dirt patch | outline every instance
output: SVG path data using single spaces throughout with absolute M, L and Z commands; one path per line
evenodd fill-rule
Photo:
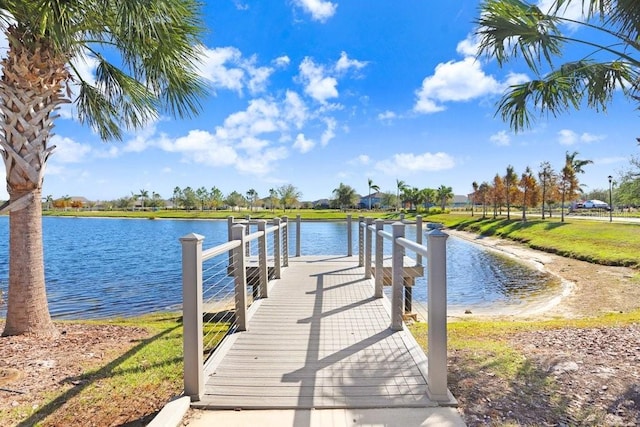
M 46 394 L 61 395 L 77 387 L 81 387 L 85 381 L 82 375 L 85 370 L 103 366 L 129 350 L 141 340 L 150 336 L 145 329 L 107 325 L 73 324 L 65 323 L 57 325 L 61 334 L 56 339 L 46 340 L 32 336 L 0 337 L 0 412 L 6 412 L 19 406 L 38 411 L 44 403 Z M 111 414 L 111 419 L 105 419 L 100 423 L 93 425 L 117 425 L 128 422 L 157 410 L 158 402 L 140 402 L 134 407 L 127 408 L 124 404 L 120 414 Z M 7 421 L 13 425 L 28 418 L 26 411 L 15 419 L 0 421 L 0 425 Z M 41 425 L 56 425 L 55 420 L 48 419 Z M 0 331 L 4 326 L 4 322 L 0 321 Z M 147 405 L 156 407 L 151 409 L 140 405 Z M 164 396 L 161 405 L 169 396 Z
M 508 342 L 524 357 L 524 367 L 513 382 L 507 382 L 480 364 L 478 356 L 467 351 L 449 351 L 450 388 L 460 403 L 459 408 L 469 426 L 501 425 L 598 426 L 640 426 L 640 325 L 633 324 L 622 327 L 598 328 L 564 328 L 523 332 L 508 338 Z M 554 317 L 567 318 L 590 317 L 609 312 L 627 312 L 640 308 L 640 287 L 639 272 L 629 268 L 598 265 L 533 250 L 519 244 L 494 238 L 480 238 L 472 234 L 447 230 L 452 235 L 467 239 L 518 258 L 562 279 L 565 287 L 556 295 L 550 295 L 541 307 L 539 303 L 516 311 L 507 309 L 486 313 L 469 315 L 479 317 L 494 316 L 498 318 L 535 318 Z

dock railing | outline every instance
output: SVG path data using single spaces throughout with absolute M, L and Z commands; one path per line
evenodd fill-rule
M 405 237 L 406 222 L 404 220 L 391 223 L 391 233 L 384 230 L 385 221 L 381 219 L 359 218 L 359 259 L 365 271 L 365 278 L 371 278 L 374 271 L 374 297 L 383 297 L 384 276 L 389 267 L 384 265 L 384 239 L 392 242 L 391 267 L 391 323 L 390 328 L 397 331 L 404 329 L 404 320 L 407 313 L 407 298 L 411 298 L 411 290 L 417 274 L 425 274 L 422 265 L 422 256 L 427 259 L 427 318 L 428 330 L 427 335 L 428 345 L 427 356 L 428 360 L 427 381 L 429 396 L 432 400 L 444 402 L 449 400 L 447 385 L 447 309 L 446 242 L 448 235 L 435 226 L 427 233 L 427 246 L 422 245 L 422 218 L 418 216 L 415 223 L 416 229 L 416 242 Z M 407 250 L 415 254 L 415 266 L 408 265 L 405 254 Z M 375 255 L 372 261 L 374 245 Z M 375 234 L 375 246 L 373 243 Z
M 275 218 L 269 228 L 265 220 L 246 220 L 237 224 L 232 217 L 229 222 L 229 241 L 203 251 L 204 236 L 193 233 L 180 238 L 182 249 L 182 267 L 183 309 L 184 393 L 194 401 L 200 400 L 204 392 L 204 368 L 206 361 L 205 354 L 211 353 L 228 333 L 248 330 L 249 308 L 254 300 L 268 297 L 268 280 L 280 278 L 282 267 L 288 266 L 288 222 L 286 218 Z M 258 255 L 252 256 L 254 245 Z M 257 227 L 257 231 L 250 232 L 252 226 Z M 246 292 L 249 285 L 251 292 Z

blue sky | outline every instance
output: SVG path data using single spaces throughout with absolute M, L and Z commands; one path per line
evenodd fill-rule
M 178 120 L 165 117 L 119 142 L 103 142 L 89 129 L 75 122 L 72 109 L 62 109 L 53 143 L 58 147 L 48 164 L 42 194 L 54 196 L 84 196 L 95 201 L 115 199 L 143 189 L 170 198 L 175 187 L 218 187 L 225 193 L 255 189 L 260 197 L 267 197 L 269 189 L 292 183 L 302 192 L 302 200 L 326 199 L 341 182 L 366 195 L 369 177 L 383 190 L 395 192 L 397 178 L 417 188 L 451 186 L 456 194 L 468 194 L 472 181 L 489 181 L 511 163 L 519 175 L 527 165 L 536 170 L 544 160 L 560 169 L 566 151 L 579 151 L 579 158 L 592 160 L 581 180 L 587 190 L 608 187 L 607 175 L 615 175 L 627 166 L 629 156 L 638 153 L 636 107 L 618 96 L 606 115 L 585 109 L 557 117 L 541 118 L 532 129 L 516 135 L 495 115 L 495 103 L 509 83 L 526 81 L 534 76 L 520 63 L 512 63 L 500 70 L 494 61 L 474 59 L 473 22 L 478 13 L 479 1 L 369 0 L 207 0 L 204 11 L 207 27 L 201 72 L 210 85 L 211 95 L 203 101 L 203 111 L 196 119 Z M 80 64 L 90 76 L 92 63 Z

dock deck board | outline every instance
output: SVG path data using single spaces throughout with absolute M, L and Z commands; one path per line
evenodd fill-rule
M 249 323 L 248 331 L 237 333 L 232 344 L 221 357 L 217 357 L 216 366 L 209 366 L 204 398 L 193 405 L 198 407 L 224 409 L 296 408 L 361 408 L 438 406 L 427 397 L 426 370 L 427 358 L 407 331 L 391 331 L 388 304 L 383 298 L 373 298 L 373 279 L 363 279 L 363 267 L 357 267 L 357 259 L 353 257 L 303 257 L 291 258 L 282 278 L 274 282 L 268 298 L 262 300 Z

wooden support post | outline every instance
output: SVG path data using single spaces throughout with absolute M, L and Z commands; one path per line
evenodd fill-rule
M 228 241 L 232 241 L 232 228 L 234 224 L 234 218 L 233 216 L 229 216 L 227 217 L 228 237 Z M 233 266 L 233 250 L 230 250 L 228 254 L 229 259 L 228 260 L 228 266 L 231 267 Z
M 384 268 L 383 264 L 384 258 L 383 248 L 384 242 L 384 237 L 380 236 L 378 232 L 384 230 L 384 219 L 375 219 L 376 232 L 375 245 L 376 250 L 375 255 L 375 279 L 374 298 L 383 298 L 383 290 Z
M 268 278 L 267 251 L 266 220 L 259 220 L 257 223 L 258 230 L 263 233 L 258 240 L 258 255 L 259 277 L 259 290 L 258 294 L 260 298 L 268 298 Z
M 234 251 L 234 266 L 235 290 L 235 310 L 237 329 L 240 331 L 247 331 L 247 293 L 246 289 L 247 285 L 246 260 L 244 251 L 245 237 L 245 226 L 241 224 L 235 224 L 232 229 L 232 234 L 233 240 L 240 240 L 240 245 Z
M 281 267 L 282 263 L 280 233 L 282 232 L 280 227 L 281 223 L 281 218 L 274 218 L 273 221 L 275 227 L 277 227 L 276 231 L 273 233 L 274 243 L 273 242 L 274 250 L 274 279 L 281 279 Z
M 184 384 L 184 394 L 194 401 L 199 401 L 204 393 L 203 360 L 203 308 L 202 285 L 202 248 L 204 237 L 193 233 L 180 238 L 182 249 L 182 282 L 183 304 L 183 344 L 184 366 L 183 370 Z
M 428 233 L 428 250 L 427 254 L 428 274 L 428 371 L 428 376 L 427 380 L 430 399 L 443 402 L 449 401 L 447 386 L 447 317 L 446 242 L 448 235 L 437 228 Z
M 400 222 L 395 222 L 392 226 L 393 245 L 392 250 L 392 296 L 391 319 L 391 329 L 395 331 L 399 331 L 403 329 L 403 299 L 404 281 L 403 277 L 404 267 L 404 257 L 405 251 L 404 247 L 397 243 L 397 239 L 405 236 L 405 225 Z

